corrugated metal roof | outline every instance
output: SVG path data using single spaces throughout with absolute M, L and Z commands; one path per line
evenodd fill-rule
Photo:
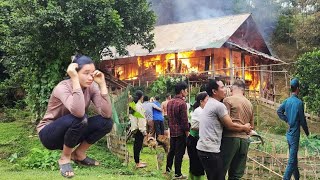
M 118 56 L 114 48 L 109 48 L 115 56 L 114 58 L 123 58 L 128 57 L 170 53 L 180 52 L 194 50 L 198 50 L 210 48 L 220 48 L 248 18 L 251 14 L 243 14 L 239 15 L 227 16 L 218 18 L 195 21 L 183 23 L 164 25 L 160 26 L 156 26 L 153 32 L 155 33 L 154 40 L 156 45 L 155 49 L 151 52 L 145 49 L 143 49 L 141 45 L 132 45 L 127 47 L 128 55 L 126 56 Z M 113 59 L 110 57 L 106 57 L 103 59 Z
M 285 63 L 285 62 L 281 60 L 267 54 L 263 53 L 251 48 L 245 47 L 244 47 L 233 42 L 226 42 L 226 44 L 233 46 L 237 48 L 245 51 L 251 54 L 264 57 L 264 58 L 277 62 Z

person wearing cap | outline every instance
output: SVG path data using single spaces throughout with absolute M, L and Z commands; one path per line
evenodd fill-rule
M 309 136 L 309 132 L 304 112 L 304 106 L 302 101 L 298 97 L 299 92 L 300 88 L 298 79 L 296 78 L 290 81 L 292 95 L 283 102 L 280 106 L 277 111 L 279 118 L 289 124 L 289 128 L 286 134 L 287 141 L 289 146 L 289 157 L 288 162 L 283 179 L 286 180 L 290 180 L 293 173 L 294 179 L 299 179 L 300 176 L 298 168 L 298 154 L 300 134 L 300 125 L 301 125 L 306 135 Z
M 111 118 L 112 112 L 111 102 L 103 73 L 95 69 L 95 66 L 91 58 L 83 55 L 77 55 L 67 69 L 67 73 L 71 79 L 61 81 L 53 90 L 48 102 L 47 110 L 43 118 L 37 126 L 37 130 L 41 142 L 48 150 L 62 150 L 60 158 L 58 162 L 60 168 L 60 172 L 62 176 L 70 178 L 74 176 L 74 172 L 71 165 L 71 160 L 79 164 L 89 166 L 95 166 L 99 165 L 99 162 L 87 156 L 86 153 L 90 146 L 110 132 L 114 123 Z M 98 114 L 98 115 L 91 117 L 87 117 L 87 110 L 91 102 L 92 101 Z

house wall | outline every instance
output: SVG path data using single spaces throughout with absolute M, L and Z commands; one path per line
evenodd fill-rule
M 121 80 L 129 81 L 135 81 L 135 84 L 143 84 L 146 82 L 150 83 L 151 82 L 161 75 L 172 75 L 170 76 L 193 74 L 202 74 L 213 77 L 219 77 L 224 80 L 227 84 L 231 84 L 235 78 L 245 79 L 248 88 L 261 92 L 261 89 L 265 88 L 266 84 L 270 84 L 271 75 L 266 72 L 261 72 L 261 67 L 258 65 L 265 64 L 264 60 L 263 60 L 258 57 L 250 55 L 242 51 L 228 48 L 217 48 L 215 49 L 210 49 L 177 53 L 170 54 L 152 55 L 137 57 L 123 58 L 123 59 L 103 61 L 100 66 L 105 71 L 107 71 L 113 74 Z M 264 67 L 264 70 L 268 70 L 268 67 Z

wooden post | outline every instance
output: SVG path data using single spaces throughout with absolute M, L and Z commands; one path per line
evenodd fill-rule
M 146 77 L 144 76 L 145 72 L 145 56 L 140 56 L 142 63 L 141 72 L 141 76 L 140 77 L 144 78 L 142 79 L 144 82 Z
M 304 112 L 307 113 L 308 111 L 307 106 L 307 102 L 305 102 L 304 105 Z
M 304 163 L 307 164 L 307 158 L 308 156 L 307 147 L 305 147 L 304 156 Z M 304 176 L 304 179 L 306 179 L 306 169 L 305 167 L 303 171 L 305 172 L 303 172 Z
M 260 120 L 259 109 L 259 105 L 257 102 L 256 106 L 257 110 L 256 109 L 257 115 L 258 118 L 256 120 L 257 122 L 257 126 L 255 127 L 257 131 L 259 126 L 260 128 Z
M 265 162 L 264 156 L 262 156 L 262 164 L 266 163 Z M 260 170 L 259 173 L 260 174 L 261 174 Z M 261 166 L 260 165 L 260 167 L 261 167 Z
M 230 65 L 229 63 L 230 78 L 230 84 L 233 84 L 234 80 L 234 71 L 233 73 L 234 69 L 233 64 L 232 49 L 230 49 L 229 52 L 229 59 Z
M 252 179 L 254 179 L 255 166 L 255 162 L 253 160 L 252 171 Z
M 245 174 L 248 175 L 248 166 L 246 166 L 245 170 Z
M 262 95 L 262 89 L 263 89 L 262 85 L 264 80 L 263 75 L 264 74 L 262 70 L 264 70 L 264 68 L 259 66 L 258 69 L 259 71 L 260 69 L 260 76 L 259 74 L 260 78 L 259 76 L 260 82 L 259 93 L 259 97 L 263 96 Z
M 214 64 L 215 60 L 214 59 L 214 49 L 212 49 L 211 52 L 211 59 L 210 57 L 211 63 L 211 77 L 214 77 L 215 75 L 214 68 L 215 70 Z
M 188 85 L 189 89 L 187 90 L 189 90 L 188 97 L 188 102 L 190 106 L 191 91 L 191 86 L 190 88 L 191 84 L 190 86 L 190 80 L 188 78 Z
M 288 88 L 288 84 L 287 73 L 285 73 L 285 83 L 286 87 L 285 85 L 286 89 L 286 90 L 289 96 L 290 96 L 290 92 L 288 91 L 289 89 Z
M 241 51 L 241 68 L 242 78 L 245 82 L 245 53 L 244 55 Z
M 271 168 L 273 171 L 274 167 L 273 169 L 274 160 L 271 156 L 270 170 Z M 275 152 L 275 145 L 276 144 L 272 143 L 272 150 L 273 154 L 272 152 L 271 155 L 275 155 L 273 153 L 277 154 Z
M 179 73 L 178 70 L 178 53 L 175 53 L 175 72 L 178 73 Z

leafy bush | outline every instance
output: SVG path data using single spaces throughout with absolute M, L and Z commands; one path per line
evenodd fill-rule
M 30 151 L 32 152 L 21 162 L 23 167 L 25 167 L 33 169 L 45 169 L 58 170 L 57 161 L 60 157 L 60 155 L 59 151 L 51 151 L 44 149 L 34 148 Z
M 11 108 L 15 106 L 19 100 L 23 99 L 24 97 L 24 92 L 19 81 L 18 81 L 11 79 L 4 79 L 0 84 L 0 108 L 3 107 L 7 107 Z
M 309 52 L 304 54 L 300 56 L 297 63 L 296 76 L 299 80 L 301 85 L 301 89 L 300 90 L 303 97 L 303 99 L 306 103 L 309 110 L 318 114 L 320 114 L 320 108 L 319 110 L 320 102 L 320 80 L 319 76 L 320 72 L 320 50 L 314 50 L 313 52 Z
M 278 121 L 275 125 L 273 130 L 272 132 L 276 134 L 282 135 L 286 134 L 288 127 L 288 125 L 286 123 Z
M 26 111 L 21 111 L 21 109 L 15 108 L 3 108 L 2 111 L 3 111 L 3 115 L 0 118 L 0 122 L 12 122 L 18 119 L 25 119 L 30 117 L 30 112 Z
M 160 101 L 165 100 L 166 94 L 170 93 L 173 97 L 175 95 L 174 88 L 174 87 L 178 82 L 185 81 L 187 80 L 185 76 L 174 77 L 166 76 L 161 76 L 151 84 L 147 90 L 150 94 L 150 96 L 154 96 L 158 95 L 161 99 L 162 100 Z
M 317 155 L 319 156 L 320 154 L 320 135 L 310 135 L 309 137 L 303 136 L 301 138 L 300 142 L 300 146 L 305 147 L 307 148 L 308 152 L 312 154 Z

